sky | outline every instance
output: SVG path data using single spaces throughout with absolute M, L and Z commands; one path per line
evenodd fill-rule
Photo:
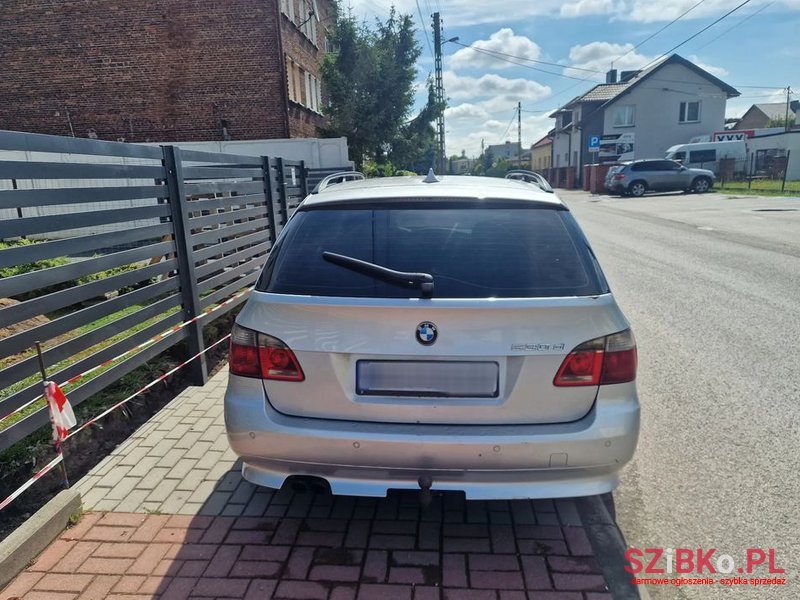
M 445 113 L 446 154 L 479 156 L 482 141 L 487 145 L 517 140 L 516 104 L 522 104 L 522 144 L 527 148 L 547 133 L 555 121 L 548 116 L 557 108 L 602 80 L 612 64 L 618 71 L 639 68 L 671 50 L 745 1 L 745 5 L 674 51 L 702 67 L 740 91 L 741 96 L 728 101 L 726 116 L 740 116 L 754 103 L 786 101 L 786 85 L 795 90 L 792 99 L 800 99 L 800 0 L 567 0 L 511 0 L 478 2 L 473 0 L 395 0 L 397 11 L 413 16 L 422 53 L 417 66 L 417 110 L 427 99 L 425 83 L 434 70 L 431 13 L 439 11 L 443 25 L 443 41 L 458 36 L 458 41 L 443 44 L 443 78 L 448 107 Z M 354 12 L 369 23 L 376 18 L 385 19 L 392 4 L 374 0 L 348 0 Z M 508 54 L 516 58 L 492 56 L 485 51 Z M 464 46 L 480 47 L 482 53 Z

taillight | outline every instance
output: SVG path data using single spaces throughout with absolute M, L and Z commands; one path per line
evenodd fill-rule
M 614 180 L 623 180 L 625 177 L 626 176 L 622 173 L 619 173 L 614 175 Z
M 242 327 L 238 325 L 234 325 L 231 335 L 230 344 L 229 365 L 231 374 L 248 377 L 276 380 L 293 381 L 304 381 L 304 374 L 295 355 L 287 345 L 277 338 Z
M 553 384 L 560 387 L 577 386 L 593 386 L 628 382 L 634 380 L 636 376 L 637 358 L 635 340 L 630 329 L 618 333 L 584 342 L 572 350 L 563 361 L 554 379 Z
M 605 337 L 605 350 L 603 362 L 603 367 L 600 384 L 612 384 L 632 381 L 636 378 L 637 362 L 637 352 L 635 340 L 632 331 L 627 330 Z

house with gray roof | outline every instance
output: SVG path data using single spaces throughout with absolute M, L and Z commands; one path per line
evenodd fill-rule
M 735 130 L 748 130 L 766 128 L 770 127 L 770 122 L 775 121 L 784 120 L 788 114 L 790 120 L 796 115 L 791 105 L 788 108 L 786 102 L 780 102 L 778 103 L 766 103 L 754 104 L 746 111 L 733 128 Z
M 576 167 L 577 181 L 582 177 L 582 165 L 597 161 L 603 162 L 662 157 L 670 146 L 687 142 L 695 136 L 707 135 L 724 129 L 726 101 L 740 94 L 737 90 L 683 57 L 674 54 L 638 71 L 622 71 L 618 79 L 616 70 L 609 71 L 605 82 L 574 98 L 550 115 L 556 122 L 553 145 L 552 167 Z M 589 155 L 589 141 L 596 137 L 600 140 L 599 152 Z

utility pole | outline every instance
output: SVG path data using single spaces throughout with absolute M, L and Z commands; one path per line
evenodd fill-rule
M 443 107 L 444 99 L 444 94 L 442 70 L 442 47 L 440 13 L 436 11 L 433 15 L 434 48 L 435 56 L 435 98 L 438 105 Z M 442 175 L 445 170 L 445 135 L 444 116 L 442 111 L 437 117 L 436 121 L 437 155 L 436 160 L 437 166 L 436 170 Z
M 790 128 L 789 123 L 789 113 L 790 103 L 791 87 L 787 85 L 786 92 L 786 97 L 785 120 L 785 131 L 789 131 Z
M 521 139 L 522 141 L 521 134 L 521 102 L 518 102 L 517 110 L 518 124 L 518 168 L 521 168 L 522 162 L 522 144 Z

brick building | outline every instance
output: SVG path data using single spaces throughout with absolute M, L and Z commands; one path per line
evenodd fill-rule
M 5 0 L 0 25 L 0 129 L 5 129 L 133 142 L 314 137 L 323 121 L 319 68 L 326 49 L 326 27 L 333 20 L 330 0 L 158 0 L 151 2 L 114 2 L 107 0 Z

